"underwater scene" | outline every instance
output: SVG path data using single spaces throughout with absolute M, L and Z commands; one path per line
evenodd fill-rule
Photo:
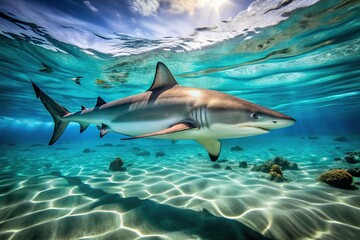
M 360 1 L 356 0 L 158 0 L 90 1 L 0 0 L 0 221 L 0 239 L 293 239 L 359 239 L 360 233 Z

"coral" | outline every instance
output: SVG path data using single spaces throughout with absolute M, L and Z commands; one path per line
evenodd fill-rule
M 139 156 L 150 156 L 150 152 L 145 150 L 138 152 L 134 155 Z
M 331 186 L 339 188 L 349 188 L 352 183 L 353 179 L 351 174 L 350 174 L 346 171 L 341 169 L 338 169 L 334 170 L 330 170 L 321 174 L 318 178 L 318 182 L 319 181 L 326 183 Z
M 91 149 L 87 148 L 82 151 L 84 153 L 90 153 L 91 151 Z
M 161 151 L 160 152 L 156 152 L 156 155 L 154 156 L 158 157 L 162 157 L 166 155 L 165 152 Z
M 352 175 L 354 177 L 360 177 L 360 168 L 350 168 L 345 170 Z
M 216 169 L 220 169 L 221 167 L 222 166 L 218 163 L 215 163 L 212 167 Z
M 117 158 L 112 162 L 110 163 L 109 170 L 112 171 L 126 171 L 126 167 L 122 167 L 124 163 L 122 159 L 121 158 Z
M 344 136 L 338 136 L 333 140 L 335 141 L 344 142 L 349 140 Z
M 269 174 L 268 178 L 270 181 L 283 182 L 287 180 L 283 177 L 283 175 L 282 171 L 279 165 L 274 164 L 273 166 L 272 164 Z
M 280 166 L 282 170 L 299 170 L 299 169 L 296 163 L 289 162 L 289 161 L 280 156 L 278 156 L 273 159 L 271 159 L 265 162 L 261 165 L 260 166 L 256 166 L 256 165 L 252 167 L 251 171 L 259 171 L 267 173 L 271 172 L 270 171 L 271 166 L 275 164 Z
M 355 164 L 360 162 L 355 155 L 348 155 L 344 157 L 344 159 L 347 163 L 351 164 Z
M 237 145 L 233 147 L 232 146 L 230 150 L 233 151 L 243 151 L 243 148 Z
M 283 176 L 283 174 L 279 165 L 274 164 L 274 166 L 273 164 L 270 170 L 270 172 L 274 172 L 282 176 Z
M 360 152 L 346 152 L 344 157 L 340 158 L 342 157 L 335 157 L 334 160 L 337 161 L 343 160 L 344 161 L 350 164 L 355 164 L 360 162 Z
M 247 164 L 248 165 L 246 161 L 243 161 L 239 163 L 239 168 L 247 168 Z

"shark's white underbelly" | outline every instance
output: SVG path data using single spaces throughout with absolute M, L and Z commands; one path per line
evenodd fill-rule
M 162 119 L 159 120 L 147 121 L 123 122 L 113 123 L 110 122 L 107 124 L 111 130 L 112 131 L 126 135 L 132 136 L 136 136 L 145 134 L 159 131 L 167 128 L 179 122 L 181 119 L 174 117 L 170 118 Z
M 236 127 L 231 125 L 214 124 L 214 125 L 208 127 L 196 128 L 184 131 L 169 134 L 150 137 L 148 138 L 161 139 L 172 139 L 176 140 L 187 139 L 205 139 L 209 138 L 214 139 L 221 139 L 239 137 L 244 137 L 267 133 L 268 132 L 252 128 L 242 128 L 236 129 Z M 133 136 L 137 136 L 150 133 L 155 132 L 166 129 L 171 126 L 183 120 L 179 118 L 174 117 L 170 118 L 153 121 L 140 121 L 132 122 L 114 123 L 108 125 L 112 131 L 126 135 Z

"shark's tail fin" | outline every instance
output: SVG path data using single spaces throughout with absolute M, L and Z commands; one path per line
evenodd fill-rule
M 40 99 L 45 107 L 49 112 L 52 116 L 54 121 L 54 131 L 51 139 L 49 143 L 49 145 L 51 145 L 55 143 L 62 134 L 70 122 L 66 120 L 62 117 L 70 113 L 68 110 L 61 106 L 52 99 L 40 89 L 37 85 L 32 82 L 32 85 L 35 91 L 37 98 L 41 98 Z

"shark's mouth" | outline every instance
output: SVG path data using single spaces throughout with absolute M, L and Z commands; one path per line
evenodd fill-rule
M 269 131 L 271 130 L 266 128 L 260 127 L 253 127 L 264 131 L 270 132 Z
M 269 132 L 270 130 L 271 129 L 263 128 L 265 127 L 253 126 L 243 126 L 241 127 L 256 129 L 262 131 Z
M 239 127 L 244 128 L 254 129 L 254 130 L 256 129 L 261 131 L 262 132 L 268 132 L 271 130 L 263 127 L 257 126 L 242 125 Z

